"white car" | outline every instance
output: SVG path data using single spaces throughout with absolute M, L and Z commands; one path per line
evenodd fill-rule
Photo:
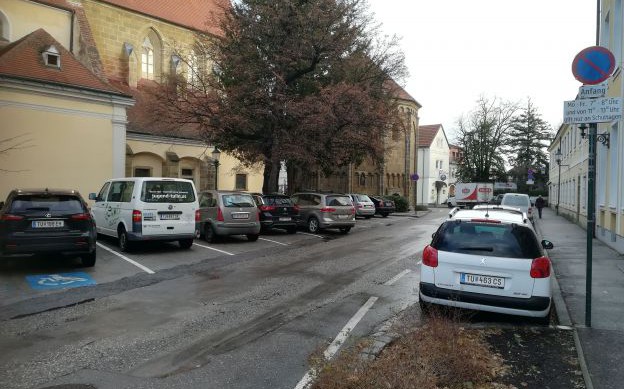
M 110 180 L 105 183 L 98 194 L 93 193 L 89 194 L 89 199 L 95 201 L 91 211 L 98 233 L 118 238 L 120 249 L 127 252 L 135 242 L 150 240 L 167 241 L 178 241 L 180 246 L 186 249 L 192 246 L 194 238 L 197 234 L 197 225 L 200 215 L 195 186 L 191 180 L 172 178 L 148 177 L 130 177 Z
M 517 208 L 526 213 L 531 221 L 533 221 L 533 210 L 532 203 L 529 198 L 528 194 L 510 193 L 505 193 L 501 201 L 501 205 L 513 207 Z
M 434 304 L 513 315 L 532 317 L 548 320 L 552 302 L 551 279 L 551 263 L 543 249 L 551 249 L 554 245 L 545 239 L 539 242 L 531 223 L 523 212 L 513 209 L 479 207 L 471 210 L 454 209 L 434 234 L 431 243 L 423 250 L 419 292 L 420 300 L 423 310 Z

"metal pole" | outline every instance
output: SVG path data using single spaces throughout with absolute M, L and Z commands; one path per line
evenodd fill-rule
M 218 190 L 218 173 L 219 161 L 215 160 L 214 162 L 215 170 L 215 190 Z
M 596 146 L 597 124 L 592 122 L 589 126 L 589 133 L 588 138 L 589 142 L 588 163 L 588 192 L 587 215 L 587 255 L 586 266 L 586 294 L 585 323 L 586 327 L 591 327 L 591 309 L 592 287 L 592 266 L 593 244 L 593 236 L 595 225 L 595 177 L 596 171 L 595 167 L 596 157 Z
M 559 161 L 558 166 L 558 185 L 557 198 L 556 211 L 556 215 L 559 215 L 560 194 L 560 190 L 561 172 L 561 165 Z

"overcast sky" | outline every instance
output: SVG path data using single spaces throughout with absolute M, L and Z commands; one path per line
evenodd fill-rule
M 472 110 L 480 95 L 524 103 L 530 97 L 544 120 L 557 130 L 563 119 L 563 101 L 575 99 L 580 83 L 574 79 L 571 70 L 572 60 L 579 51 L 595 44 L 596 0 L 590 0 L 388 0 L 368 0 L 371 9 L 387 34 L 395 34 L 402 37 L 401 43 L 410 75 L 405 84 L 405 90 L 422 105 L 419 115 L 421 125 L 442 123 L 451 141 L 458 117 Z

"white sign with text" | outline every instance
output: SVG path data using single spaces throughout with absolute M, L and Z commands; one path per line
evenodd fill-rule
M 573 100 L 564 102 L 564 124 L 594 123 L 615 121 L 622 118 L 622 97 L 603 97 L 605 98 L 585 99 Z

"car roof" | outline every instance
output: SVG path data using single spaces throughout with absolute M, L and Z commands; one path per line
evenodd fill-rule
M 511 207 L 489 206 L 491 207 L 477 206 L 472 209 L 462 210 L 459 208 L 454 208 L 449 214 L 449 219 L 458 220 L 494 220 L 509 224 L 510 223 L 525 225 L 529 226 L 527 217 L 525 213 Z
M 25 188 L 23 189 L 15 189 L 11 192 L 21 195 L 34 195 L 47 193 L 53 195 L 80 195 L 77 190 L 70 189 L 48 188 Z

